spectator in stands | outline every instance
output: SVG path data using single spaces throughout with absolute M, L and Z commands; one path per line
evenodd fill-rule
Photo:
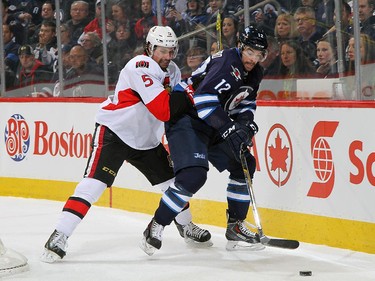
M 4 64 L 5 80 L 6 88 L 12 87 L 14 84 L 15 77 L 19 62 L 18 51 L 20 45 L 13 40 L 14 36 L 10 25 L 9 25 L 5 23 L 2 26 L 3 32 L 4 54 Z
M 236 47 L 238 42 L 238 36 L 237 38 L 239 27 L 239 20 L 236 16 L 232 15 L 226 15 L 222 20 L 222 44 L 224 49 L 229 48 Z
M 323 33 L 334 25 L 333 17 L 334 7 L 334 0 L 301 0 L 301 6 L 305 7 L 309 7 L 313 9 L 315 13 L 316 23 L 317 28 L 319 29 L 321 33 Z
M 110 83 L 113 83 L 117 81 L 119 73 L 125 65 L 133 56 L 133 52 L 135 48 L 136 44 L 135 40 L 131 33 L 130 27 L 126 25 L 122 24 L 117 27 L 115 34 L 115 38 L 108 43 L 108 59 L 109 67 L 108 65 L 110 79 Z
M 138 29 L 138 34 L 136 40 L 136 45 L 138 46 L 143 46 L 147 36 L 147 35 L 151 27 L 152 27 L 155 25 L 152 17 L 147 17 L 139 20 L 140 24 L 140 27 L 136 29 Z M 143 33 L 140 33 L 141 32 Z
M 85 49 L 80 45 L 74 45 L 70 51 L 70 59 L 71 69 L 67 73 L 66 80 L 74 83 L 83 81 L 87 80 L 91 81 L 92 80 L 102 80 L 103 73 L 103 69 L 94 62 L 90 60 L 88 55 Z
M 282 78 L 309 78 L 313 77 L 316 71 L 315 69 L 309 60 L 305 55 L 298 42 L 292 40 L 282 42 L 280 48 L 281 64 L 279 74 Z
M 10 25 L 6 24 L 2 24 L 3 32 L 4 54 L 4 63 L 7 68 L 11 71 L 16 72 L 19 64 L 18 50 L 20 46 L 16 41 L 15 43 L 13 30 L 12 30 Z
M 277 78 L 281 65 L 280 52 L 279 48 L 279 44 L 275 37 L 269 36 L 267 36 L 268 47 L 267 48 L 267 54 L 268 52 L 266 59 L 262 62 L 258 63 L 263 67 L 264 71 L 264 78 L 268 79 Z
M 49 67 L 51 71 L 55 60 L 57 59 L 57 47 L 56 28 L 56 24 L 52 21 L 43 21 L 40 29 L 39 36 L 39 40 L 35 47 L 34 53 L 36 58 L 40 61 L 47 67 Z
M 102 31 L 101 8 L 101 0 L 96 0 L 95 17 L 95 18 L 86 25 L 83 31 L 78 40 L 78 43 L 81 45 L 84 34 L 88 33 L 89 32 L 93 32 L 97 33 L 100 39 L 102 40 L 103 36 Z M 113 26 L 113 21 L 107 18 L 105 19 L 106 27 L 106 34 L 107 32 L 106 40 L 107 44 L 111 39 L 111 36 L 109 36 L 111 28 L 108 27 Z
M 310 7 L 299 7 L 296 11 L 294 15 L 295 20 L 297 25 L 297 29 L 300 35 L 298 40 L 301 47 L 305 54 L 310 60 L 313 64 L 317 65 L 316 58 L 316 41 L 320 39 L 323 34 L 317 29 L 316 24 L 315 14 L 314 10 Z
M 318 77 L 325 78 L 329 78 L 338 77 L 337 56 L 336 42 L 336 38 L 332 37 L 332 35 L 327 35 L 318 41 L 317 46 L 317 57 L 319 62 L 319 66 L 317 69 Z
M 231 15 L 235 14 L 240 11 L 243 10 L 244 6 L 243 0 L 226 0 L 225 8 L 225 14 Z M 238 16 L 240 23 L 243 24 L 243 14 L 242 14 Z M 249 1 L 249 7 L 250 7 L 256 4 L 254 0 L 253 1 Z
M 16 75 L 15 87 L 25 87 L 30 86 L 29 89 L 25 89 L 25 96 L 30 95 L 31 93 L 46 92 L 42 89 L 46 86 L 42 83 L 49 83 L 52 77 L 52 73 L 48 67 L 47 67 L 40 61 L 35 58 L 34 51 L 30 45 L 24 45 L 19 48 L 18 53 L 20 60 L 20 66 L 19 70 Z
M 181 68 L 182 78 L 182 79 L 186 79 L 191 76 L 191 73 L 196 70 L 199 66 L 207 57 L 207 55 L 206 50 L 198 46 L 196 46 L 189 49 L 186 54 L 186 61 L 185 65 Z
M 71 19 L 66 22 L 66 24 L 69 28 L 72 36 L 72 42 L 77 43 L 80 36 L 83 32 L 86 26 L 90 21 L 88 17 L 89 13 L 89 4 L 86 2 L 82 0 L 77 0 L 79 1 L 74 1 L 71 6 L 70 11 Z
M 222 19 L 223 15 L 224 1 L 222 0 L 209 0 L 208 4 L 209 6 L 206 11 L 207 15 L 207 20 L 206 24 L 208 25 L 217 21 L 217 16 L 220 12 Z
M 96 32 L 88 32 L 83 35 L 82 43 L 81 44 L 86 51 L 87 54 L 90 60 L 94 61 L 97 65 L 103 66 L 103 46 L 101 40 Z
M 71 45 L 69 46 L 75 45 L 75 44 L 72 39 L 71 29 L 69 28 L 67 24 L 63 24 L 60 26 L 61 42 L 63 48 L 66 45 Z
M 318 22 L 318 26 L 322 26 L 322 31 L 325 31 L 335 25 L 334 16 L 335 0 L 324 0 L 322 1 L 318 1 L 318 3 L 316 6 L 316 17 Z
M 8 12 L 9 5 L 7 0 L 2 0 L 2 17 L 3 23 L 9 23 L 9 18 L 14 19 L 12 18 L 11 18 Z
M 165 13 L 165 17 L 167 21 L 167 25 L 171 27 L 173 29 L 177 36 L 181 36 L 184 33 L 186 33 L 185 26 L 185 22 L 183 19 L 182 13 L 177 10 L 174 4 L 171 4 L 167 9 Z
M 352 99 L 356 99 L 360 94 L 363 99 L 368 99 L 375 100 L 375 92 L 374 88 L 375 82 L 375 69 L 374 65 L 375 61 L 375 46 L 374 41 L 368 34 L 360 33 L 360 44 L 361 74 L 362 85 L 361 86 L 362 90 L 358 92 L 356 88 L 355 71 L 355 41 L 354 36 L 350 38 L 347 51 L 348 61 L 347 73 L 351 77 L 346 77 L 344 91 L 347 98 Z
M 296 27 L 296 23 L 293 16 L 289 13 L 282 13 L 277 16 L 274 32 L 274 35 L 277 41 L 280 43 L 284 41 L 291 40 L 293 39 L 297 41 L 299 34 Z
M 198 28 L 202 28 L 207 22 L 207 15 L 205 11 L 204 10 L 203 2 L 202 2 L 198 0 L 187 0 L 187 7 L 186 11 L 182 14 L 182 16 L 185 22 L 186 26 L 185 30 L 188 32 L 194 31 Z
M 42 21 L 55 21 L 55 4 L 49 0 L 48 0 L 42 4 L 41 15 Z M 34 34 L 31 35 L 29 39 L 29 43 L 32 44 L 36 44 L 39 40 L 39 34 L 42 23 L 40 23 L 40 24 L 36 26 Z
M 72 47 L 71 45 L 64 45 L 62 48 L 62 60 L 63 66 L 62 68 L 63 76 L 61 77 L 66 78 L 67 73 L 70 69 L 71 68 L 70 57 L 70 51 Z M 59 80 L 59 73 L 58 60 L 56 60 L 54 64 L 53 70 L 54 72 L 53 76 L 51 80 L 53 82 L 55 82 Z
M 361 64 L 363 65 L 373 63 L 375 63 L 375 46 L 374 42 L 368 34 L 361 33 L 360 38 L 360 50 Z M 349 73 L 353 74 L 354 70 L 355 52 L 355 41 L 354 36 L 352 36 L 349 41 L 347 52 L 347 55 L 349 60 L 348 65 L 348 69 Z
M 9 4 L 7 0 L 2 0 L 3 7 L 2 10 L 2 14 L 3 24 L 8 24 L 13 32 L 15 42 L 16 42 L 21 45 L 22 44 L 26 44 L 27 42 L 28 36 L 27 38 L 28 31 L 27 27 L 24 27 L 19 19 L 13 14 L 8 13 L 9 9 Z
M 360 28 L 361 33 L 367 34 L 373 39 L 371 40 L 375 40 L 375 17 L 374 12 L 375 8 L 375 4 L 374 0 L 358 0 L 359 12 L 359 18 L 361 25 L 361 30 Z
M 158 20 L 156 15 L 153 11 L 152 8 L 152 4 L 151 0 L 139 0 L 137 1 L 141 1 L 141 18 L 136 21 L 134 29 L 136 36 L 137 40 L 140 41 L 144 42 L 146 36 L 148 32 L 149 28 L 147 28 L 147 31 L 144 31 L 144 26 L 148 26 L 152 23 L 152 26 L 157 25 L 158 25 Z M 162 17 L 162 24 L 163 26 L 167 25 L 167 21 L 165 17 Z M 147 23 L 145 22 L 150 23 L 150 24 L 145 24 Z
M 120 24 L 127 24 L 130 26 L 131 30 L 134 30 L 134 24 L 132 16 L 131 18 L 131 13 L 133 12 L 129 7 L 129 3 L 124 0 L 121 0 L 114 3 L 111 8 L 112 14 L 112 18 L 115 23 L 115 24 L 112 31 L 111 29 L 111 33 L 115 31 L 115 27 Z
M 276 11 L 273 5 L 269 4 L 265 4 L 264 9 L 259 8 L 252 12 L 250 19 L 251 21 L 256 23 L 258 28 L 263 29 L 266 34 L 269 35 L 273 36 L 276 23 L 276 20 L 277 16 Z
M 20 21 L 27 31 L 25 39 L 27 41 L 30 36 L 35 32 L 35 27 L 42 22 L 41 13 L 41 8 L 42 4 L 41 1 L 25 0 L 22 1 L 18 0 L 8 0 L 9 7 L 7 12 L 12 15 L 16 20 Z
M 103 69 L 90 59 L 85 49 L 81 45 L 77 44 L 70 49 L 69 56 L 70 69 L 66 73 L 64 80 L 64 95 L 69 96 L 77 97 L 85 95 L 86 96 L 88 95 L 86 85 L 89 84 L 94 84 L 103 85 L 104 78 L 103 77 Z M 60 82 L 56 81 L 53 92 L 53 96 L 57 97 L 62 96 Z M 91 95 L 95 95 L 95 93 L 91 93 Z
M 350 6 L 345 0 L 341 0 L 341 18 L 339 23 L 341 32 L 342 40 L 341 45 L 342 43 L 342 50 L 344 50 L 345 51 L 348 46 L 349 40 L 353 33 L 353 28 L 351 23 L 352 15 L 352 11 Z M 323 37 L 330 35 L 334 38 L 336 38 L 336 27 L 335 25 L 327 31 L 327 32 Z M 345 61 L 345 53 L 344 55 L 343 53 L 341 58 L 337 57 L 342 61 Z M 336 15 L 338 11 L 336 9 L 335 11 L 335 15 L 334 17 L 336 22 Z
M 187 7 L 186 11 L 182 13 L 182 15 L 185 33 L 188 33 L 196 30 L 203 29 L 207 23 L 208 18 L 206 13 L 204 9 L 204 5 L 202 1 L 198 0 L 187 0 Z M 206 34 L 203 30 L 203 32 L 189 38 L 189 45 L 194 46 L 198 46 L 206 48 Z M 186 44 L 186 41 L 179 40 L 179 44 Z
M 61 21 L 64 23 L 71 19 L 71 6 L 74 1 L 77 1 L 75 0 L 60 0 L 60 11 Z

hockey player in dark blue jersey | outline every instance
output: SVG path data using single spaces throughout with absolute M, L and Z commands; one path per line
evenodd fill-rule
M 263 77 L 263 70 L 259 63 L 267 57 L 267 41 L 265 33 L 253 26 L 247 26 L 239 37 L 239 47 L 223 50 L 211 56 L 195 71 L 190 79 L 196 87 L 194 98 L 196 109 L 195 114 L 185 115 L 177 120 L 173 120 L 166 124 L 166 134 L 172 159 L 174 164 L 175 181 L 163 194 L 158 208 L 155 212 L 154 216 L 144 232 L 141 247 L 148 255 L 152 255 L 156 249 L 161 249 L 163 228 L 170 224 L 191 198 L 205 183 L 209 166 L 208 161 L 221 172 L 225 170 L 229 171 L 229 182 L 227 186 L 227 200 L 228 204 L 226 237 L 228 241 L 227 249 L 232 250 L 238 247 L 263 248 L 258 235 L 250 230 L 245 221 L 250 204 L 250 198 L 239 157 L 240 151 L 246 151 L 246 157 L 252 178 L 255 171 L 255 159 L 250 153 L 248 147 L 252 146 L 252 137 L 258 132 L 258 127 L 254 121 L 254 115 L 256 108 L 256 98 L 259 85 Z

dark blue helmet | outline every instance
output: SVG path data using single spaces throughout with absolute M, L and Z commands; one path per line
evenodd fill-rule
M 268 46 L 267 39 L 267 37 L 263 30 L 259 29 L 252 25 L 246 27 L 240 34 L 239 36 L 240 46 L 242 50 L 245 46 L 247 46 L 253 49 L 266 52 Z

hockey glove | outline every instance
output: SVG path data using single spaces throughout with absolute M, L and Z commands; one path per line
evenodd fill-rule
M 251 122 L 249 121 L 245 123 L 241 122 L 238 122 L 242 125 L 247 128 L 248 131 L 250 136 L 250 139 L 252 139 L 252 137 L 256 134 L 257 134 L 259 129 L 257 124 L 253 121 Z
M 186 94 L 190 101 L 193 106 L 195 105 L 193 97 L 194 97 L 194 90 L 193 86 L 182 81 L 181 81 L 174 87 L 173 91 L 185 92 L 184 93 Z
M 194 97 L 194 90 L 192 85 L 188 85 L 184 90 L 186 94 L 191 102 L 193 106 L 195 106 Z
M 248 151 L 247 147 L 251 146 L 253 145 L 251 139 L 253 135 L 247 127 L 235 122 L 231 122 L 219 130 L 222 137 L 228 144 L 234 155 L 236 160 L 240 163 L 240 151 Z

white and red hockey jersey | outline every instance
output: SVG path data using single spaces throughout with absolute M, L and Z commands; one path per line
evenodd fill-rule
M 96 122 L 109 128 L 128 145 L 135 149 L 144 150 L 154 148 L 160 143 L 164 130 L 164 121 L 168 121 L 170 116 L 169 101 L 169 89 L 172 88 L 181 81 L 181 72 L 175 63 L 171 61 L 168 67 L 167 72 L 162 70 L 158 64 L 151 58 L 145 55 L 138 55 L 129 61 L 120 73 L 114 95 L 109 96 L 107 100 L 102 103 L 96 117 Z

